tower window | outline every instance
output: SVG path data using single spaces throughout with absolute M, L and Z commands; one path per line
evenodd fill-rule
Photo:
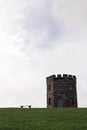
M 62 84 L 57 84 L 57 90 L 62 90 Z
M 50 92 L 51 88 L 51 85 L 48 85 L 48 89 Z
M 49 98 L 49 105 L 51 105 L 51 100 L 53 99 Z
M 71 84 L 69 85 L 68 86 L 68 90 L 72 90 L 72 84 Z

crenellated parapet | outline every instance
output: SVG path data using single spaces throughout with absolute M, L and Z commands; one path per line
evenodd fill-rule
M 61 75 L 63 74 L 59 74 L 56 76 L 57 75 L 52 75 L 48 77 L 47 76 L 47 80 L 54 80 L 63 79 L 67 79 L 70 80 L 68 79 L 72 80 L 76 80 L 76 76 L 75 75 L 65 74 Z

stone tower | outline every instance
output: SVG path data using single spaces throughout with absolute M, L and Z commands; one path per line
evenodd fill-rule
M 47 86 L 47 106 L 48 108 L 59 107 L 77 107 L 77 99 L 76 84 L 76 76 L 72 75 L 63 74 L 63 76 L 61 75 L 56 75 L 58 76 L 53 75 L 46 78 Z

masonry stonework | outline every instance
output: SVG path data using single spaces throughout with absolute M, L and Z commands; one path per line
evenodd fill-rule
M 47 106 L 48 108 L 59 107 L 77 107 L 77 99 L 76 84 L 76 76 L 72 75 L 63 74 L 63 76 L 61 75 L 56 75 L 58 76 L 53 75 L 46 78 L 47 86 Z

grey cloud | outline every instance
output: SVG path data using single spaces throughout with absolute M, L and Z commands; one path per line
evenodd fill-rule
M 37 7 L 38 5 L 37 6 L 32 8 L 32 10 L 28 12 L 28 8 L 27 10 L 26 8 L 25 15 L 24 19 L 20 20 L 20 22 L 19 26 L 21 27 L 22 31 L 25 31 L 27 36 L 27 41 L 25 36 L 24 40 L 25 38 L 24 43 L 25 47 L 26 45 L 28 40 L 29 45 L 31 43 L 32 45 L 33 43 L 35 47 L 39 49 L 46 50 L 44 49 L 48 48 L 53 45 L 53 41 L 54 41 L 59 38 L 61 34 L 60 25 L 59 23 L 54 20 L 51 12 L 51 7 L 47 6 L 45 2 L 43 6 L 43 4 L 42 2 L 40 6 L 39 4 L 40 7 L 39 8 Z M 34 44 L 33 42 L 34 40 Z M 55 45 L 55 42 L 54 43 Z
M 75 29 L 79 27 L 80 29 L 82 24 L 82 26 L 84 26 L 83 23 L 86 25 L 87 25 L 86 22 L 87 24 L 86 20 L 87 22 L 87 16 L 86 18 L 87 14 L 86 16 L 87 8 L 87 1 L 85 0 L 83 1 L 79 0 L 81 1 L 77 0 L 67 0 L 63 1 L 65 0 L 61 1 L 60 0 L 58 1 L 54 0 L 54 1 L 52 0 L 53 10 L 55 19 L 58 20 L 60 19 L 63 24 L 64 24 L 63 27 L 65 26 L 66 30 L 68 28 L 73 28 Z

